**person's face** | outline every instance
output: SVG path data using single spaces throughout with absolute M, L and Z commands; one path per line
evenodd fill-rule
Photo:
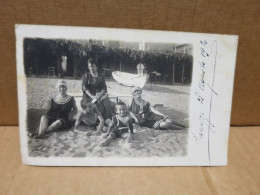
M 126 116 L 126 112 L 127 112 L 126 106 L 122 105 L 117 105 L 117 114 L 122 117 Z
M 95 72 L 93 73 L 97 72 L 97 69 L 96 64 L 90 64 L 89 62 L 88 67 L 88 68 L 90 72 Z
M 135 91 L 133 95 L 135 99 L 136 98 L 140 98 L 142 94 L 142 91 L 138 90 L 136 91 Z
M 58 87 L 59 93 L 63 95 L 64 94 L 66 94 L 67 88 L 66 86 L 62 85 L 61 85 Z

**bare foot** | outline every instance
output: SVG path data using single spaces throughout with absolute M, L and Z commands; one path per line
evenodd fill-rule
M 37 139 L 42 139 L 46 138 L 45 134 L 40 134 L 42 135 L 32 135 L 31 139 L 32 138 Z

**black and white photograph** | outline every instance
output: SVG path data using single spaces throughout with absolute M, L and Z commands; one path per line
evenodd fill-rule
M 171 156 L 186 155 L 187 138 L 189 123 L 189 103 L 190 85 L 192 74 L 192 45 L 184 43 L 171 44 L 142 42 L 130 42 L 103 40 L 50 40 L 35 38 L 37 39 L 24 39 L 24 66 L 26 77 L 28 100 L 27 116 L 28 146 L 30 156 L 40 156 L 44 157 L 55 156 L 59 157 L 114 156 L 147 157 L 154 156 Z
M 219 109 L 217 105 L 213 100 L 219 98 L 220 91 L 216 86 L 218 82 L 214 80 L 216 73 L 216 61 L 219 50 L 216 40 L 211 42 L 206 40 L 189 37 L 180 39 L 175 37 L 173 32 L 164 37 L 163 32 L 155 32 L 163 35 L 159 38 L 151 32 L 123 29 L 107 32 L 101 29 L 89 28 L 84 34 L 84 28 L 61 29 L 64 27 L 49 27 L 43 33 L 44 26 L 38 26 L 42 29 L 37 30 L 37 26 L 25 26 L 20 25 L 22 38 L 17 37 L 17 68 L 20 120 L 21 148 L 25 149 L 23 159 L 26 164 L 25 156 L 30 159 L 28 164 L 53 165 L 89 165 L 93 166 L 106 165 L 112 166 L 123 165 L 192 165 L 196 165 L 196 153 L 204 157 L 198 160 L 198 164 L 212 164 L 214 154 L 210 154 L 210 139 L 214 140 L 218 124 L 214 122 L 213 108 Z M 201 153 L 192 146 L 197 143 L 201 147 L 206 146 Z M 24 32 L 29 31 L 30 27 L 34 30 L 32 34 Z M 140 36 L 133 35 L 132 31 L 136 31 Z M 54 32 L 64 33 L 63 37 Z M 232 90 L 230 94 L 226 94 L 226 98 L 232 95 Z M 46 32 L 49 36 L 40 36 Z M 214 65 L 208 69 L 210 62 Z M 222 111 L 216 110 L 220 116 Z M 227 139 L 227 135 L 220 139 Z M 230 68 L 231 73 L 235 67 Z M 171 159 L 168 164 L 167 159 Z

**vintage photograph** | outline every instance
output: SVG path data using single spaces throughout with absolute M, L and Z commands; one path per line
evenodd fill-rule
M 193 64 L 192 45 L 187 43 L 130 42 L 119 40 L 80 39 L 76 40 L 68 39 L 25 38 L 23 41 L 24 67 L 26 78 L 27 108 L 26 113 L 29 157 L 35 157 L 159 157 L 164 156 L 171 157 L 187 155 L 187 149 L 189 129 L 189 111 L 190 87 L 192 80 L 192 70 Z
M 227 148 L 237 44 L 238 36 L 226 35 L 144 30 L 104 28 L 34 25 L 16 25 L 16 36 L 17 83 L 18 87 L 20 140 L 23 163 L 31 165 L 64 166 L 174 166 L 227 165 Z

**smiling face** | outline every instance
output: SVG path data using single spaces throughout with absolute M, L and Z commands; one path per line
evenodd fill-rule
M 122 117 L 126 116 L 127 110 L 126 105 L 117 105 L 116 108 L 116 113 L 121 117 Z

